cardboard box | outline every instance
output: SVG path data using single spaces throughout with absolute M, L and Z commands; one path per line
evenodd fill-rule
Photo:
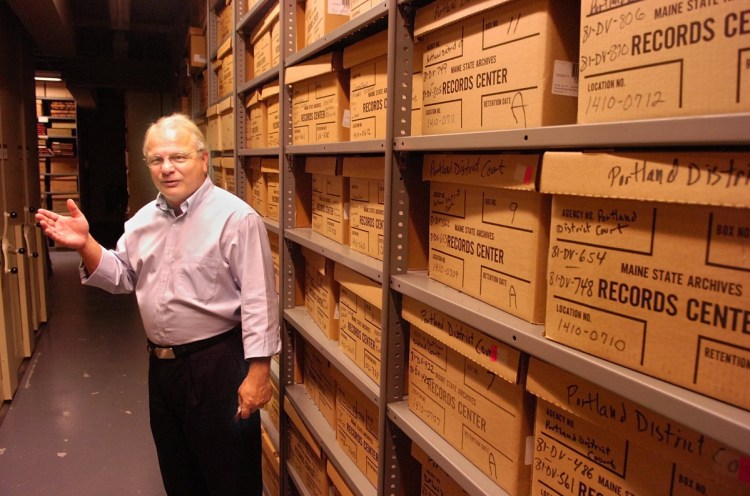
M 275 276 L 276 288 L 277 294 L 280 289 L 280 274 L 279 270 L 280 264 L 280 255 L 279 234 L 271 231 L 267 229 L 267 233 L 271 250 L 274 269 Z
M 203 29 L 199 27 L 190 27 L 188 31 L 187 41 L 188 67 L 191 74 L 195 74 L 207 65 L 207 57 L 206 53 L 207 49 L 207 44 Z
M 335 264 L 334 276 L 340 287 L 339 300 L 340 321 L 339 340 L 339 348 L 369 377 L 377 384 L 380 384 L 381 353 L 381 324 L 382 286 L 377 283 L 347 267 L 340 264 Z
M 422 135 L 423 90 L 423 75 L 422 71 L 423 65 L 424 43 L 415 42 L 414 45 L 413 64 L 412 87 L 411 114 L 411 136 L 417 136 Z
M 235 163 L 233 157 L 221 157 L 221 165 L 223 173 L 224 188 L 228 191 L 234 193 L 236 192 L 235 171 Z
M 536 180 L 540 156 L 531 154 L 453 154 L 449 155 L 424 155 L 423 179 L 430 180 L 429 277 L 528 321 L 537 323 L 544 322 L 546 279 L 546 261 L 550 198 L 537 192 Z
M 343 67 L 349 70 L 350 78 L 350 96 L 351 124 L 350 137 L 351 141 L 379 139 L 385 139 L 387 124 L 387 92 L 389 80 L 387 70 L 387 31 L 381 31 L 377 35 L 370 37 L 346 47 L 343 52 Z
M 207 108 L 207 133 L 206 137 L 208 149 L 217 151 L 221 149 L 221 139 L 220 134 L 221 132 L 220 117 L 218 109 L 218 105 L 213 105 Z
M 245 102 L 246 107 L 247 125 L 246 141 L 245 146 L 250 149 L 266 148 L 268 132 L 267 125 L 267 107 L 266 102 L 261 99 L 261 91 L 252 91 L 248 96 Z
M 330 339 L 335 340 L 339 338 L 339 327 L 340 322 L 338 305 L 339 295 L 339 286 L 334 277 L 334 262 L 322 255 L 303 247 L 302 251 L 305 261 L 305 305 L 307 312 L 326 336 Z
M 263 408 L 267 413 L 272 425 L 279 431 L 280 429 L 280 393 L 279 384 L 271 377 L 272 394 L 271 399 L 265 404 Z
M 266 147 L 279 147 L 279 86 L 276 82 L 275 84 L 267 85 L 262 88 L 260 98 L 266 105 L 267 125 L 266 129 L 267 134 Z
M 349 141 L 350 116 L 349 107 L 349 85 L 348 72 L 340 69 L 340 60 L 335 53 L 330 53 L 307 62 L 286 68 L 286 83 L 291 84 L 292 116 L 293 131 L 292 144 L 297 145 L 315 143 Z
M 276 4 L 263 18 L 252 31 L 250 38 L 252 46 L 253 62 L 253 73 L 252 77 L 257 77 L 265 72 L 270 70 L 278 64 L 279 41 L 278 32 L 280 5 Z M 275 49 L 276 55 L 276 63 L 274 63 L 274 43 L 272 35 L 275 26 L 277 32 Z
M 217 14 L 216 46 L 220 46 L 226 39 L 231 38 L 231 34 L 234 26 L 234 8 L 231 0 L 228 0 L 225 6 Z
M 510 2 L 472 16 L 455 21 L 450 16 L 426 28 L 415 24 L 415 35 L 421 37 L 425 46 L 423 72 L 423 109 L 422 134 L 436 134 L 498 129 L 514 129 L 575 123 L 577 107 L 577 73 L 574 68 L 578 57 L 578 7 L 550 0 L 530 0 L 522 2 Z M 433 6 L 427 4 L 426 9 L 433 10 Z
M 348 486 L 341 475 L 332 463 L 329 461 L 327 464 L 327 468 L 326 470 L 332 485 L 332 492 L 331 496 L 354 496 L 354 494 Z
M 230 51 L 223 56 L 218 58 L 212 62 L 212 69 L 216 75 L 218 98 L 222 98 L 228 95 L 231 95 L 234 89 L 234 78 L 233 74 L 234 68 L 234 60 L 230 45 L 229 45 Z
M 519 384 L 520 352 L 434 309 L 405 296 L 401 316 L 410 323 L 409 378 L 409 408 L 428 425 L 510 495 L 524 495 L 528 493 L 531 469 L 532 401 Z
M 262 426 L 261 435 L 262 459 L 262 473 L 263 483 L 266 487 L 270 495 L 275 496 L 280 496 L 280 456 L 269 435 Z
M 69 160 L 58 158 L 53 158 L 49 160 L 50 166 L 50 173 L 55 174 L 78 174 L 78 169 L 77 160 Z M 46 171 L 42 170 L 43 174 Z M 40 164 L 44 164 L 41 161 Z
M 580 66 L 581 85 L 578 106 L 578 122 L 584 123 L 742 112 L 750 111 L 750 52 L 747 41 L 749 8 L 744 2 L 674 2 L 667 0 L 650 1 L 647 7 L 631 3 L 615 7 L 581 3 Z
M 750 408 L 750 391 L 747 387 L 747 364 L 750 359 L 750 306 L 742 288 L 750 287 L 750 234 L 746 172 L 750 166 L 750 153 L 672 152 L 594 153 L 555 152 L 544 155 L 541 185 L 542 192 L 553 193 L 550 243 L 546 337 L 619 364 L 746 409 Z
M 747 486 L 725 486 L 707 477 L 708 471 L 704 469 L 694 470 L 675 461 L 658 455 L 623 436 L 619 433 L 605 430 L 539 398 L 536 411 L 534 468 L 531 495 L 538 496 L 556 494 L 602 495 L 694 495 L 717 496 L 747 494 Z
M 219 135 L 220 145 L 220 150 L 233 150 L 235 141 L 234 107 L 234 97 L 230 96 L 217 104 L 219 115 L 219 123 L 221 130 Z
M 744 483 L 750 491 L 750 481 L 743 481 L 740 467 L 746 462 L 747 456 L 684 425 L 640 405 L 619 394 L 602 388 L 582 378 L 535 358 L 531 358 L 526 383 L 528 392 L 594 425 L 618 434 L 652 453 L 691 468 L 729 486 Z
M 345 156 L 343 160 L 342 175 L 349 178 L 350 217 L 349 246 L 354 250 L 378 259 L 383 260 L 384 244 L 384 183 L 385 169 L 384 158 L 380 156 Z
M 294 409 L 288 399 L 284 399 L 284 409 L 291 421 L 288 429 L 289 443 L 288 456 L 289 462 L 299 475 L 311 495 L 316 496 L 329 496 L 329 485 L 326 472 L 327 457 L 305 426 L 299 415 Z
M 279 222 L 280 213 L 279 166 L 278 158 L 272 158 L 268 157 L 261 160 L 261 169 L 265 176 L 267 188 L 267 205 L 268 218 Z
M 248 193 L 247 203 L 261 216 L 266 217 L 268 212 L 267 187 L 266 178 L 261 169 L 261 157 L 250 157 L 246 162 L 247 166 L 249 170 L 246 170 L 246 175 L 247 181 L 246 190 Z
M 349 240 L 349 178 L 340 175 L 339 160 L 334 156 L 307 156 L 305 163 L 305 171 L 312 175 L 312 230 L 346 246 Z
M 70 176 L 68 177 L 58 177 L 50 179 L 50 186 L 48 191 L 54 193 L 74 193 L 78 192 L 78 176 Z
M 305 46 L 308 46 L 326 35 L 338 27 L 349 21 L 350 12 L 349 3 L 342 0 L 304 0 L 304 6 Z
M 213 163 L 212 172 L 212 180 L 215 186 L 226 189 L 223 167 L 222 167 L 220 158 L 215 158 Z
M 412 442 L 411 455 L 422 465 L 421 476 L 421 496 L 438 496 L 442 495 L 461 496 L 466 496 L 469 494 L 456 482 L 415 443 Z
M 350 5 L 350 19 L 353 19 L 358 16 L 366 12 L 380 4 L 380 2 L 376 0 L 353 0 Z
M 305 388 L 313 402 L 321 412 L 333 431 L 336 429 L 336 414 L 335 410 L 336 394 L 336 382 L 333 371 L 333 367 L 330 362 L 326 359 L 309 343 L 304 343 L 303 370 Z
M 341 373 L 334 369 L 337 387 L 336 400 L 336 415 L 337 419 L 336 438 L 337 442 L 349 457 L 353 461 L 372 484 L 377 487 L 379 432 L 379 413 L 378 406 L 368 398 Z

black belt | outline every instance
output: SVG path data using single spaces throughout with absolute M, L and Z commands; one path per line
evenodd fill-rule
M 204 339 L 184 344 L 171 346 L 160 346 L 147 339 L 147 348 L 149 353 L 155 357 L 161 359 L 173 359 L 185 356 L 197 351 L 202 350 L 240 333 L 241 329 L 241 324 L 221 334 Z

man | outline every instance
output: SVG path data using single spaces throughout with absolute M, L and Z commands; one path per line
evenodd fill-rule
M 142 208 L 125 225 L 125 229 L 114 250 L 105 250 L 90 234 L 87 219 L 72 200 L 66 201 L 70 217 L 40 209 L 36 216 L 46 234 L 58 245 L 78 250 L 82 260 L 81 282 L 115 293 L 135 292 L 148 341 L 150 420 L 165 488 L 171 496 L 261 494 L 260 419 L 258 410 L 272 397 L 269 377 L 271 356 L 280 351 L 278 303 L 270 248 L 262 219 L 243 200 L 213 185 L 207 176 L 208 154 L 203 136 L 195 124 L 181 114 L 161 118 L 147 130 L 142 151 L 158 193 L 157 198 Z

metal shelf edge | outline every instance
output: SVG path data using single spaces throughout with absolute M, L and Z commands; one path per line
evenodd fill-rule
M 284 149 L 289 154 L 295 155 L 308 154 L 344 154 L 385 153 L 385 140 L 367 140 L 365 141 L 358 141 L 336 142 L 320 144 L 290 145 Z

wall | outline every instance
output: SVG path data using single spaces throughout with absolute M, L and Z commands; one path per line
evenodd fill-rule
M 125 94 L 128 165 L 128 182 L 129 194 L 128 211 L 130 215 L 155 198 L 157 194 L 157 190 L 151 179 L 150 173 L 143 161 L 142 145 L 145 133 L 149 125 L 163 115 L 171 113 L 173 99 L 171 95 L 154 92 L 142 92 L 130 91 Z

